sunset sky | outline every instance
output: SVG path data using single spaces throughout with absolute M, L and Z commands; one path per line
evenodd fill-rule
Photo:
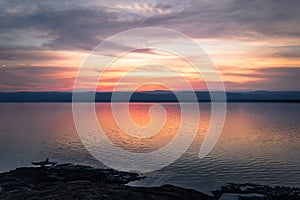
M 70 1 L 55 0 L 51 1 L 0 1 L 0 91 L 10 92 L 17 91 L 71 91 L 77 71 L 94 47 L 111 35 L 133 28 L 150 27 L 163 27 L 179 31 L 194 39 L 206 52 L 219 70 L 227 91 L 271 90 L 300 91 L 300 1 L 294 0 L 229 0 L 221 1 L 217 0 L 183 1 L 176 0 L 156 1 L 135 1 L 131 0 L 119 1 L 115 0 L 89 1 L 78 0 Z M 117 62 L 105 74 L 99 87 L 99 91 L 111 91 L 114 87 L 117 80 L 134 65 L 148 61 L 159 60 L 166 65 L 176 68 L 191 84 L 197 90 L 206 90 L 205 85 L 200 76 L 187 66 L 184 60 L 164 52 L 153 50 L 139 50 L 125 56 Z M 119 90 L 130 90 L 133 84 L 142 82 L 173 83 L 175 88 L 179 90 L 183 89 L 172 73 L 158 67 L 149 67 L 140 73 L 132 73 L 125 84 Z M 144 87 L 146 91 L 162 88 L 153 84 Z M 107 56 L 113 56 L 112 49 L 108 49 Z M 169 38 L 170 44 L 175 41 Z M 96 69 L 93 73 L 98 73 Z

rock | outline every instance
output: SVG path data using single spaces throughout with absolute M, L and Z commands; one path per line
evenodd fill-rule
M 230 194 L 226 193 L 224 194 L 218 199 L 221 200 L 240 200 L 249 199 L 264 200 L 265 196 L 264 195 L 252 193 L 248 194 L 238 194 L 232 193 Z
M 48 157 L 45 161 L 37 162 L 32 162 L 33 165 L 39 166 L 43 168 L 46 167 L 52 167 L 56 165 L 58 163 L 56 162 L 50 162 Z
M 262 200 L 260 199 L 267 200 L 300 200 L 300 189 L 296 188 L 287 187 L 283 187 L 277 186 L 273 187 L 265 185 L 254 184 L 250 183 L 240 184 L 233 183 L 229 183 L 226 185 L 221 187 L 221 189 L 216 191 L 212 192 L 216 198 L 217 199 L 224 199 L 229 198 L 230 194 L 232 198 L 237 195 L 239 200 Z
M 193 200 L 223 200 L 228 199 L 232 200 L 236 199 L 243 200 L 300 200 L 300 189 L 296 188 L 275 186 L 277 187 L 247 183 L 243 184 L 230 183 L 211 193 L 215 196 L 210 196 L 195 190 L 187 189 L 169 185 L 165 185 L 158 187 L 134 187 L 125 185 L 127 183 L 145 178 L 134 172 L 124 172 L 111 169 L 97 169 L 87 166 L 66 163 L 50 167 L 28 167 L 18 168 L 5 173 L 0 173 L 0 199 L 5 200 L 32 199 L 30 200 L 50 199 L 54 200 L 59 199 L 64 199 L 68 200 L 79 199 L 87 200 L 94 199 L 119 200 L 131 199 L 138 200 L 180 200 L 184 199 Z
M 0 174 L 0 188 L 1 186 L 0 197 L 1 200 L 17 199 L 53 199 L 51 200 L 60 199 L 83 199 L 88 200 L 93 199 L 122 200 L 122 199 L 151 200 L 178 200 L 185 199 L 210 200 L 215 198 L 194 190 L 191 190 L 168 185 L 153 188 L 139 187 L 132 187 L 124 185 L 127 183 L 145 178 L 137 173 L 117 171 L 112 169 L 95 169 L 88 166 L 74 165 L 67 163 L 49 167 L 30 167 L 18 168 L 5 173 Z

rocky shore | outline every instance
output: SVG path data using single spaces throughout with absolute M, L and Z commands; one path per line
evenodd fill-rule
M 212 192 L 212 195 L 208 195 L 195 190 L 182 188 L 170 185 L 165 185 L 158 187 L 138 187 L 126 186 L 127 183 L 145 178 L 136 173 L 124 172 L 118 171 L 111 169 L 97 169 L 87 166 L 67 164 L 62 164 L 49 167 L 27 167 L 19 168 L 0 174 L 0 200 L 23 200 L 28 199 L 32 200 L 39 199 L 64 199 L 69 200 L 83 199 L 87 200 L 94 199 L 121 200 L 125 199 L 136 200 L 181 200 L 183 199 L 194 200 L 238 199 L 283 200 L 296 200 L 300 199 L 300 190 L 296 188 L 280 187 L 274 187 L 251 184 L 236 184 L 232 183 L 222 187 L 218 190 Z M 228 197 L 228 194 L 232 195 L 236 193 L 236 197 Z
M 143 199 L 156 200 L 187 199 L 208 200 L 212 197 L 193 190 L 185 189 L 169 185 L 165 185 L 160 187 L 151 188 L 139 187 L 131 187 L 124 184 L 145 178 L 136 173 L 122 172 L 111 169 L 96 169 L 86 166 L 67 164 L 62 164 L 51 167 L 28 167 L 20 168 L 4 173 L 0 174 L 0 200 L 21 200 L 28 199 L 32 200 L 49 199 L 62 199 L 69 200 L 83 199 L 87 200 L 94 199 L 120 200 L 125 199 L 136 200 Z
M 228 199 L 233 200 L 234 197 L 239 200 L 300 200 L 300 189 L 298 188 L 286 187 L 280 186 L 270 187 L 272 186 L 263 185 L 248 183 L 243 184 L 231 183 L 226 184 L 228 185 L 223 186 L 218 190 L 212 192 L 215 198 L 215 199 L 226 200 Z M 225 196 L 229 196 L 226 199 Z

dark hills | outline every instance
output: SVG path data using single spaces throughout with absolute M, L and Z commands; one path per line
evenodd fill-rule
M 250 92 L 226 92 L 227 102 L 300 102 L 300 91 L 252 91 Z M 72 92 L 0 92 L 0 102 L 72 102 Z M 178 101 L 174 93 L 167 91 L 163 91 L 159 91 L 141 92 L 135 92 L 131 97 L 130 102 L 176 102 Z M 110 102 L 112 94 L 111 92 L 97 92 L 95 96 L 95 102 Z M 198 102 L 210 102 L 210 96 L 209 92 L 205 91 L 197 91 L 196 94 Z M 184 97 L 184 102 L 188 102 L 193 101 L 187 96 L 192 91 L 179 91 L 180 95 Z M 93 92 L 87 92 L 85 93 L 78 93 L 81 94 L 93 95 Z M 127 92 L 118 92 L 124 94 Z M 117 100 L 121 102 L 124 100 Z M 84 102 L 88 100 L 82 100 Z

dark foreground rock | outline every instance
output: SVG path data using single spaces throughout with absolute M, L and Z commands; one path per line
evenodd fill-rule
M 214 195 L 216 199 L 220 199 L 227 194 L 235 194 L 237 195 L 239 200 L 300 200 L 300 189 L 298 188 L 287 187 L 277 186 L 273 187 L 265 185 L 254 184 L 248 183 L 243 184 L 231 183 L 226 184 L 228 185 L 223 186 L 218 190 L 212 192 Z
M 198 191 L 181 188 L 169 185 L 165 185 L 160 187 L 147 188 L 143 187 L 132 187 L 123 185 L 127 183 L 144 178 L 135 173 L 122 172 L 111 169 L 96 169 L 86 166 L 63 164 L 48 168 L 43 167 L 35 168 L 18 168 L 9 172 L 0 174 L 0 199 L 7 200 L 29 199 L 33 200 L 38 199 L 64 199 L 69 200 L 84 199 L 88 200 L 93 199 L 97 199 L 120 200 L 124 199 L 137 200 L 141 199 L 146 200 L 167 200 L 186 199 L 209 200 L 214 198 Z
M 71 200 L 81 199 L 86 200 L 94 199 L 115 200 L 199 200 L 218 200 L 228 199 L 232 200 L 236 199 L 243 200 L 300 200 L 300 189 L 287 187 L 276 187 L 254 184 L 242 184 L 230 183 L 213 192 L 211 196 L 192 189 L 186 189 L 169 185 L 148 188 L 144 187 L 136 187 L 126 186 L 127 183 L 145 178 L 136 173 L 122 172 L 111 169 L 96 169 L 86 166 L 67 164 L 62 164 L 49 167 L 34 167 L 18 168 L 9 172 L 0 174 L 0 200 L 24 200 L 28 199 L 33 200 L 54 200 L 58 199 Z

